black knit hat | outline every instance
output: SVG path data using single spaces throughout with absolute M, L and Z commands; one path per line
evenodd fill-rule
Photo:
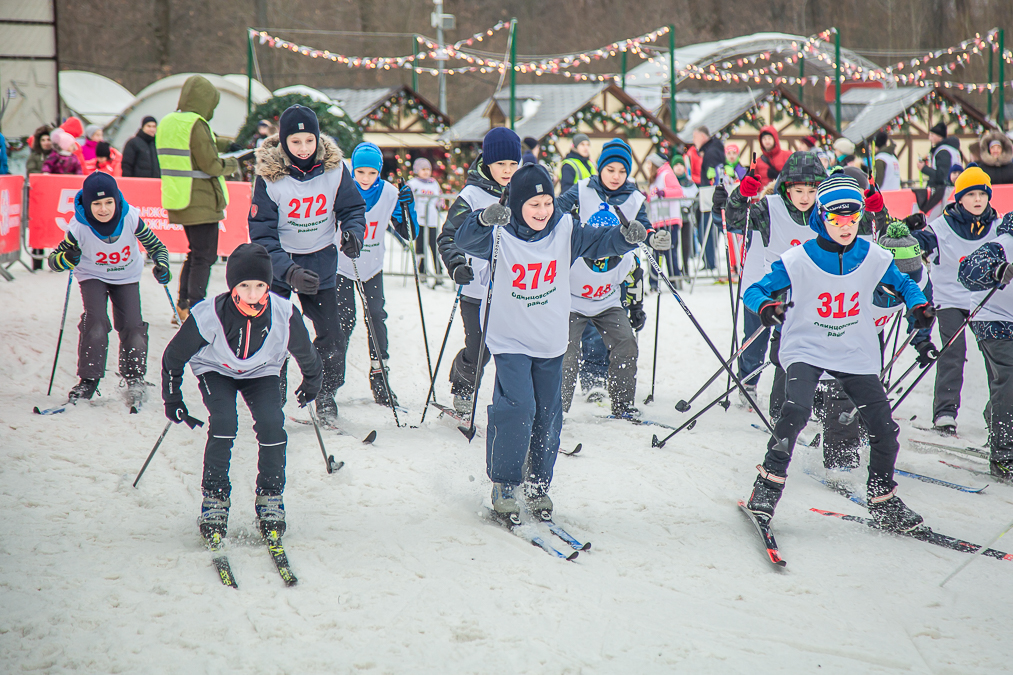
M 234 289 L 239 283 L 246 281 L 262 281 L 270 286 L 273 280 L 273 270 L 271 258 L 266 248 L 259 244 L 245 243 L 240 245 L 229 255 L 226 266 L 226 279 L 230 290 Z
M 528 164 L 523 166 L 514 173 L 509 186 L 509 206 L 514 214 L 519 217 L 521 212 L 521 208 L 525 202 L 534 197 L 545 194 L 552 196 L 554 195 L 552 178 L 544 167 L 538 164 Z
M 930 128 L 930 132 L 942 137 L 943 138 L 947 138 L 947 125 L 943 122 L 938 122 L 937 124 Z
M 298 133 L 311 133 L 315 136 L 318 146 L 320 133 L 318 118 L 312 109 L 299 105 L 293 105 L 283 112 L 279 121 L 279 143 L 283 151 L 288 157 L 292 164 L 307 172 L 316 162 L 315 154 L 302 161 L 290 153 L 287 144 L 287 140 L 290 135 Z

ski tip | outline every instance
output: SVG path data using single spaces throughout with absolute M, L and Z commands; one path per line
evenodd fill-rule
M 780 557 L 779 552 L 773 549 L 768 549 L 768 554 L 772 563 L 782 568 L 786 567 L 786 561 Z
M 375 440 L 377 436 L 377 431 L 373 430 L 363 439 L 362 444 L 372 444 Z
M 137 407 L 135 406 L 131 406 L 130 409 L 130 414 L 138 414 L 139 411 Z
M 679 400 L 675 405 L 675 409 L 680 412 L 687 412 L 691 407 L 689 403 L 684 400 Z
M 578 443 L 575 447 L 573 451 L 568 454 L 574 455 L 578 454 L 581 451 L 582 447 L 582 443 Z
M 41 409 L 37 406 L 36 405 L 33 409 L 34 414 L 38 414 L 41 415 L 42 413 Z
M 579 551 L 575 551 L 564 559 L 568 561 L 575 561 L 579 555 Z
M 591 548 L 591 542 L 587 542 L 581 547 L 580 551 L 589 551 Z

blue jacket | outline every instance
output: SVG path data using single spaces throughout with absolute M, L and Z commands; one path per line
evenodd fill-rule
M 964 259 L 958 269 L 958 279 L 964 287 L 971 291 L 987 291 L 999 285 L 994 276 L 995 267 L 1003 263 L 1008 262 L 1002 245 L 993 241 L 984 244 Z M 978 340 L 990 339 L 1013 340 L 1013 322 L 997 321 L 971 321 L 970 326 Z M 1013 212 L 1004 217 L 997 230 L 997 234 L 1013 234 Z
M 595 175 L 591 177 L 588 184 L 598 195 L 602 200 L 612 206 L 617 206 L 625 202 L 629 195 L 637 191 L 636 185 L 629 181 L 616 190 L 612 191 L 607 190 L 600 180 L 599 176 Z M 559 212 L 570 213 L 579 202 L 579 186 L 575 184 L 556 199 L 556 207 Z M 636 219 L 646 227 L 650 228 L 650 221 L 647 214 L 645 202 L 637 213 Z
M 274 285 L 286 290 L 292 290 L 284 280 L 290 268 L 296 266 L 311 270 L 319 276 L 321 289 L 335 288 L 336 284 L 337 258 L 337 246 L 331 245 L 310 254 L 294 254 L 286 252 L 281 246 L 278 233 L 279 207 L 267 194 L 266 181 L 274 182 L 288 176 L 302 182 L 310 181 L 330 170 L 336 170 L 342 161 L 341 152 L 330 138 L 321 134 L 317 154 L 318 164 L 305 174 L 293 166 L 278 145 L 277 137 L 268 138 L 257 152 L 257 174 L 248 221 L 251 242 L 263 245 L 271 255 L 273 267 Z M 365 203 L 357 188 L 349 170 L 345 170 L 334 202 L 333 211 L 342 232 L 350 231 L 363 241 L 365 232 Z

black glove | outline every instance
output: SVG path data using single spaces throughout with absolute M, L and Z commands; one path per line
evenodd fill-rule
M 172 276 L 169 268 L 156 264 L 153 269 L 153 274 L 158 283 L 166 286 L 171 280 Z
M 470 283 L 475 278 L 473 270 L 469 264 L 460 264 L 453 270 L 452 277 L 456 284 L 463 285 Z
M 340 250 L 349 258 L 354 259 L 358 258 L 361 252 L 363 244 L 363 240 L 357 235 L 350 231 L 342 231 Z
M 1009 284 L 1013 279 L 1013 266 L 1008 261 L 997 265 L 992 271 L 992 275 L 998 285 L 1003 286 Z
M 76 267 L 80 262 L 81 256 L 81 252 L 80 248 L 74 247 L 64 252 L 65 259 L 71 263 Z
M 916 361 L 920 368 L 926 368 L 939 356 L 939 352 L 929 339 L 915 345 L 915 348 L 919 354 Z
M 728 200 L 728 191 L 723 183 L 717 186 L 713 194 L 712 201 L 712 212 L 716 212 L 725 208 Z
M 308 270 L 297 265 L 293 265 L 286 274 L 285 281 L 295 292 L 307 295 L 315 295 L 319 289 L 319 276 L 311 270 Z
M 918 305 L 912 308 L 909 314 L 913 319 L 913 324 L 916 329 L 927 329 L 931 327 L 935 318 L 935 312 L 932 306 L 927 302 Z
M 926 228 L 927 222 L 924 214 L 920 212 L 904 217 L 903 221 L 908 227 L 909 231 L 914 232 Z
M 478 219 L 480 225 L 487 227 L 498 226 L 504 226 L 510 223 L 511 213 L 510 208 L 498 203 L 493 203 L 481 212 Z
M 632 328 L 638 332 L 642 330 L 645 325 L 647 318 L 647 316 L 642 307 L 638 306 L 631 306 L 629 309 L 629 317 Z
M 759 311 L 759 315 L 762 325 L 768 327 L 772 327 L 783 323 L 786 312 L 786 305 L 780 301 L 770 300 L 761 305 Z
M 319 392 L 319 388 L 310 388 L 304 380 L 295 391 L 296 399 L 300 407 L 303 407 L 314 400 Z
M 402 185 L 399 190 L 398 199 L 399 205 L 406 207 L 410 207 L 415 201 L 412 189 L 406 185 Z
M 174 402 L 164 402 L 165 416 L 174 423 L 179 423 L 185 421 L 188 417 L 188 409 L 181 399 L 180 401 Z

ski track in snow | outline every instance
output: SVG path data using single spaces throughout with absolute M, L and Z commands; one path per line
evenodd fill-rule
M 118 339 L 113 331 L 102 398 L 50 417 L 32 415 L 32 406 L 53 407 L 75 382 L 80 293 L 74 288 L 53 396 L 45 398 L 67 276 L 13 268 L 15 283 L 0 282 L 0 510 L 8 516 L 0 540 L 0 671 L 43 673 L 670 673 L 1009 673 L 1013 564 L 981 558 L 942 589 L 937 584 L 965 555 L 809 513 L 810 506 L 864 515 L 861 509 L 804 476 L 802 468 L 822 465 L 815 451 L 800 446 L 773 526 L 788 568 L 773 569 L 735 501 L 748 495 L 767 436 L 748 425 L 758 419 L 737 406 L 712 411 L 661 449 L 651 448 L 651 435 L 664 429 L 596 418 L 608 410 L 578 399 L 564 425 L 562 447 L 584 444 L 578 457 L 559 456 L 552 492 L 559 523 L 594 547 L 573 563 L 561 562 L 479 518 L 491 486 L 484 474 L 484 439 L 471 443 L 431 409 L 423 429 L 395 428 L 390 411 L 371 403 L 362 306 L 351 342 L 347 382 L 337 395 L 343 424 L 352 436 L 325 435 L 328 451 L 347 464 L 336 475 L 326 475 L 312 428 L 289 423 L 286 546 L 299 586 L 284 587 L 264 546 L 254 541 L 253 507 L 257 451 L 248 410 L 240 404 L 240 430 L 233 454 L 229 556 L 240 590 L 221 586 L 196 528 L 205 430 L 173 426 L 138 486 L 130 485 L 165 422 L 156 387 L 140 415 L 128 415 L 115 376 Z M 719 364 L 672 298 L 665 297 L 662 306 L 657 398 L 644 415 L 671 424 L 686 418 L 672 406 L 692 393 Z M 1010 517 L 1013 489 L 994 483 L 983 495 L 969 495 L 899 477 L 902 498 L 943 533 L 983 543 Z M 411 411 L 401 421 L 417 425 L 428 385 L 415 290 L 393 276 L 386 281 L 392 388 Z M 917 453 L 903 443 L 912 413 L 930 422 L 931 376 L 902 407 L 900 467 L 968 485 L 985 481 L 937 463 L 948 455 Z M 160 354 L 173 332 L 165 294 L 147 274 L 140 283 L 146 320 L 150 323 L 149 381 L 158 384 Z M 727 288 L 701 284 L 684 298 L 723 352 L 728 347 Z M 984 372 L 976 347 L 970 343 L 960 433 L 970 443 L 983 443 Z M 434 362 L 453 300 L 453 287 L 423 291 Z M 641 343 L 638 402 L 649 393 L 655 302 L 651 296 Z M 448 368 L 464 339 L 459 317 L 453 327 L 438 382 L 438 400 L 449 401 Z M 184 390 L 191 414 L 207 419 L 195 381 L 188 370 Z M 493 379 L 490 363 L 479 413 L 483 425 Z M 210 289 L 224 289 L 224 264 L 214 265 Z M 373 447 L 358 442 L 372 428 L 379 434 Z M 771 374 L 759 385 L 765 406 Z M 290 400 L 287 413 L 305 416 Z M 864 468 L 855 479 L 864 491 Z M 1008 537 L 996 547 L 1013 549 Z

